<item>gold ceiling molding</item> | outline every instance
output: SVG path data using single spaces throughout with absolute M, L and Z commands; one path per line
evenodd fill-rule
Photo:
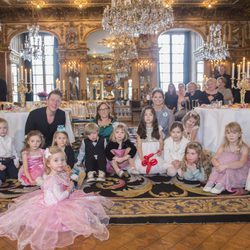
M 89 3 L 89 1 L 87 0 L 74 0 L 74 4 L 79 8 L 81 9 L 87 7 L 87 6 Z
M 79 8 L 79 3 L 76 4 L 75 2 L 81 2 L 80 4 L 83 8 L 85 4 L 84 2 L 88 2 L 87 5 L 93 7 L 103 7 L 111 4 L 111 0 L 25 0 L 27 1 L 23 0 L 22 1 L 18 0 L 0 0 L 0 8 L 9 7 L 16 8 L 21 7 L 25 7 L 27 8 L 31 6 L 31 2 L 45 2 L 45 6 L 48 7 L 74 7 Z M 184 6 L 188 8 L 193 7 L 204 7 L 203 1 L 209 1 L 209 0 L 165 0 L 165 3 L 168 4 L 172 5 L 175 7 L 182 7 Z M 243 4 L 240 2 L 248 2 L 244 0 L 218 0 L 216 4 L 216 5 L 221 6 L 234 6 L 239 4 Z M 214 1 L 215 0 L 211 0 L 210 1 Z
M 36 8 L 39 9 L 40 9 L 46 6 L 46 2 L 43 0 L 31 0 L 31 5 Z
M 210 8 L 215 7 L 215 5 L 219 2 L 216 0 L 205 0 L 203 3 L 203 4 L 206 8 Z

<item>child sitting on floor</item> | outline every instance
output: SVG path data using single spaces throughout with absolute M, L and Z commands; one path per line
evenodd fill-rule
M 166 161 L 167 165 L 167 173 L 168 175 L 173 177 L 177 174 L 177 170 L 180 166 L 180 164 L 183 158 L 186 146 L 189 142 L 189 140 L 184 137 L 183 134 L 184 129 L 182 123 L 180 122 L 175 122 L 171 125 L 170 130 L 170 137 L 167 138 L 164 143 L 164 160 Z
M 17 168 L 19 167 L 19 159 L 18 159 L 16 150 L 14 146 L 14 142 L 12 138 L 7 134 L 8 132 L 8 124 L 6 120 L 2 118 L 0 118 L 0 186 L 6 179 L 7 178 L 12 178 L 17 179 L 18 176 L 18 172 Z
M 79 167 L 85 157 L 85 166 L 87 174 L 87 182 L 92 182 L 96 180 L 99 181 L 105 181 L 106 171 L 106 165 L 107 163 L 105 154 L 106 140 L 98 135 L 99 131 L 99 126 L 95 123 L 88 123 L 85 127 L 84 131 L 87 138 L 83 139 L 81 145 L 77 159 L 77 161 L 76 165 Z
M 208 156 L 203 150 L 201 144 L 197 142 L 189 142 L 186 147 L 183 160 L 180 165 L 180 169 L 178 169 L 178 175 L 184 179 L 184 180 L 191 181 L 198 181 L 203 182 L 207 180 L 210 167 Z
M 74 186 L 64 171 L 66 164 L 66 156 L 62 149 L 57 147 L 51 147 L 45 150 L 46 168 L 47 175 L 44 176 L 43 188 L 23 195 L 15 200 L 15 202 L 10 204 L 8 210 L 0 215 L 0 237 L 5 236 L 13 240 L 18 240 L 18 249 L 23 249 L 30 244 L 31 248 L 43 250 L 59 248 L 65 247 L 72 244 L 77 236 L 81 236 L 88 237 L 92 235 L 101 240 L 106 240 L 110 237 L 107 228 L 109 221 L 109 217 L 106 213 L 104 207 L 108 208 L 112 206 L 112 202 L 106 198 L 90 194 L 86 194 L 81 190 L 74 191 Z
M 227 124 L 225 128 L 225 132 L 224 143 L 220 146 L 212 160 L 213 167 L 207 183 L 203 190 L 206 192 L 210 192 L 215 194 L 219 194 L 225 190 L 232 192 L 234 188 L 241 188 L 245 187 L 248 173 L 250 165 L 250 161 L 248 159 L 249 149 L 247 145 L 243 142 L 242 137 L 242 131 L 240 125 L 236 122 L 232 122 Z
M 105 150 L 106 156 L 109 161 L 110 161 L 110 166 L 108 163 L 107 168 L 108 172 L 112 172 L 115 171 L 115 173 L 120 177 L 122 177 L 127 174 L 123 171 L 123 169 L 128 167 L 128 172 L 132 174 L 138 174 L 138 172 L 135 168 L 134 157 L 136 153 L 136 148 L 134 144 L 129 140 L 129 135 L 127 130 L 127 126 L 123 123 L 119 123 L 114 126 L 111 136 L 110 135 L 110 140 Z

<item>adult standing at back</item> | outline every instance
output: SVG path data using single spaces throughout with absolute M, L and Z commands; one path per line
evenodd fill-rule
M 164 103 L 164 94 L 162 90 L 163 89 L 154 89 L 152 93 L 152 105 L 155 111 L 156 111 L 156 115 L 158 122 L 158 124 L 162 127 L 164 135 L 164 139 L 165 138 L 167 137 L 169 133 L 169 129 L 173 122 L 174 122 L 174 118 L 173 111 L 168 108 Z
M 57 131 L 58 127 L 65 127 L 66 119 L 65 113 L 64 111 L 59 109 L 60 106 L 62 101 L 62 93 L 57 89 L 52 91 L 51 91 L 48 96 L 47 102 L 47 106 L 31 111 L 27 119 L 25 127 L 25 134 L 27 134 L 32 130 L 39 130 L 43 135 L 45 139 L 45 148 L 49 146 L 51 146 L 53 138 L 54 133 Z
M 226 82 L 225 87 L 231 89 L 231 76 L 227 74 L 226 73 L 225 67 L 224 65 L 220 65 L 218 68 L 218 71 L 216 75 L 215 76 L 216 80 L 217 79 L 220 77 L 224 77 L 226 80 Z
M 177 110 L 178 94 L 177 96 L 175 85 L 171 83 L 168 86 L 168 90 L 165 94 L 165 98 L 164 102 L 167 107 L 173 111 L 174 114 Z
M 97 107 L 97 112 L 96 117 L 94 121 L 99 127 L 99 136 L 107 139 L 108 141 L 113 129 L 113 124 L 115 123 L 115 119 L 112 117 L 111 113 L 111 109 L 107 102 L 101 102 Z

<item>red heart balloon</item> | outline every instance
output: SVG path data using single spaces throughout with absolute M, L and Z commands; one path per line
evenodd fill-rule
M 158 163 L 157 159 L 153 158 L 155 159 L 151 159 L 149 163 L 150 163 L 151 166 L 153 166 L 157 164 Z

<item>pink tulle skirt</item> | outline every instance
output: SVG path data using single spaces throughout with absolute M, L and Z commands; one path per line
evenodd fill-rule
M 97 238 L 101 240 L 107 240 L 109 236 L 109 233 L 106 227 L 109 221 L 109 218 L 106 213 L 103 206 L 108 207 L 112 206 L 112 202 L 105 198 L 100 196 L 95 196 L 91 194 L 86 194 L 81 191 L 76 191 L 71 194 L 69 198 L 61 201 L 54 205 L 47 206 L 44 202 L 42 190 L 38 190 L 22 196 L 16 199 L 14 203 L 10 205 L 8 210 L 0 215 L 0 236 L 5 236 L 13 240 L 18 240 L 18 249 L 20 250 L 24 249 L 26 245 L 30 244 L 32 249 L 41 250 L 51 250 L 53 249 L 67 246 L 73 243 L 75 238 L 80 235 L 87 237 L 92 234 Z
M 41 163 L 40 165 L 36 165 L 29 168 L 28 170 L 30 175 L 32 179 L 33 180 L 35 181 L 38 177 L 42 177 L 44 172 L 44 167 Z M 18 179 L 22 184 L 23 185 L 31 185 L 30 181 L 28 179 L 25 175 L 24 172 L 23 167 L 21 167 L 18 174 Z

